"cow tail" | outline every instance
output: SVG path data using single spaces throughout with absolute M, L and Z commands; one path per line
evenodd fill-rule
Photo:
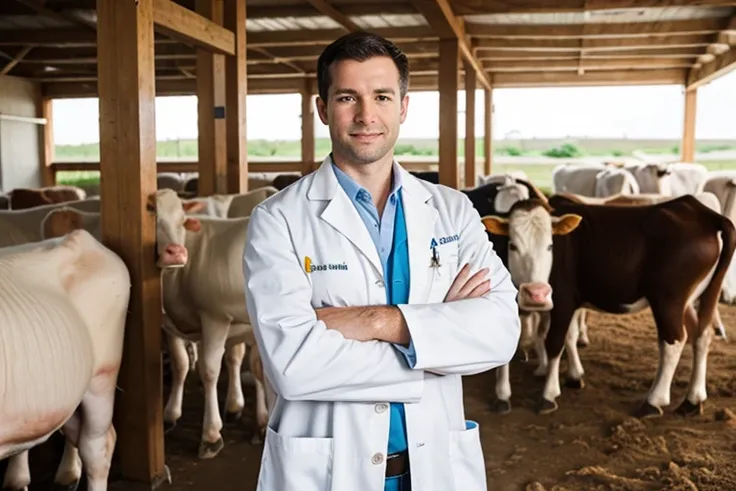
M 701 295 L 698 312 L 699 326 L 699 332 L 703 332 L 711 324 L 720 295 L 722 284 L 730 264 L 733 255 L 736 248 L 736 228 L 731 220 L 724 215 L 713 212 L 718 223 L 717 227 L 721 232 L 722 244 L 722 248 L 712 279 Z

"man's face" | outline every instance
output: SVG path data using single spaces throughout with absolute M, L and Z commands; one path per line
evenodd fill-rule
M 332 150 L 335 157 L 356 164 L 367 164 L 375 162 L 390 154 L 398 137 L 399 128 L 406 118 L 408 94 L 402 98 L 400 93 L 399 72 L 393 61 L 388 57 L 373 57 L 365 61 L 344 60 L 334 63 L 331 67 L 331 82 L 326 102 L 317 97 L 317 108 L 321 121 L 329 126 L 332 143 Z

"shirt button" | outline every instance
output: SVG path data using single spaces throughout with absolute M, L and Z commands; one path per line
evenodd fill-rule
M 375 411 L 380 414 L 384 412 L 388 409 L 388 404 L 384 403 L 380 403 L 375 405 Z
M 373 464 L 378 465 L 384 462 L 384 457 L 382 453 L 377 453 L 372 456 L 371 461 Z
M 385 286 L 384 281 L 382 280 L 377 280 L 376 283 L 376 285 L 382 288 Z

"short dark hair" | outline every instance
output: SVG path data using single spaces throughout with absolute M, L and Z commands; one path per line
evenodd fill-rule
M 350 60 L 363 61 L 376 56 L 386 56 L 392 59 L 399 72 L 400 93 L 402 97 L 408 92 L 409 64 L 406 55 L 392 42 L 380 36 L 363 31 L 358 31 L 344 35 L 326 47 L 320 56 L 317 63 L 317 78 L 319 97 L 326 102 L 329 88 L 331 83 L 330 67 L 337 61 L 344 60 Z

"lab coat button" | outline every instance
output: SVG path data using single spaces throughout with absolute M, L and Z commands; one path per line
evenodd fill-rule
M 384 457 L 382 453 L 377 453 L 372 456 L 371 462 L 376 465 L 383 463 L 384 459 Z
M 376 285 L 382 288 L 386 285 L 385 284 L 383 280 L 377 280 L 376 283 Z
M 380 403 L 375 405 L 375 409 L 376 413 L 380 413 L 379 414 L 384 412 L 388 409 L 388 405 L 384 403 Z

